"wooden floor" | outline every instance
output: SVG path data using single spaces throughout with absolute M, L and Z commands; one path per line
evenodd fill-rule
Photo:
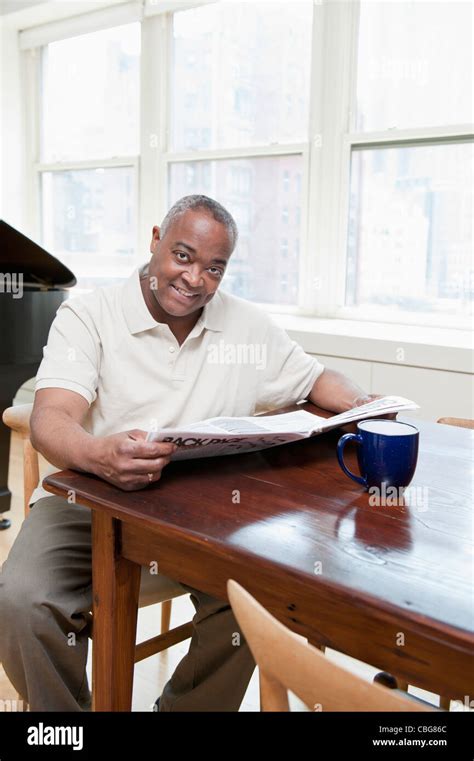
M 189 644 L 189 640 L 175 646 L 164 652 L 149 658 L 137 664 L 135 670 L 132 711 L 150 711 L 156 698 L 160 695 L 163 687 L 172 674 L 176 666 L 187 651 Z M 22 490 L 22 450 L 21 441 L 17 435 L 12 435 L 9 474 L 9 486 L 13 495 L 11 512 L 6 514 L 12 521 L 11 528 L 0 532 L 0 564 L 5 560 L 19 530 L 23 517 Z M 158 634 L 160 623 L 160 605 L 139 609 L 137 641 L 141 641 Z M 352 671 L 364 679 L 371 681 L 377 669 L 331 650 L 326 650 L 327 657 Z M 190 619 L 195 611 L 188 595 L 173 600 L 171 625 L 176 626 Z M 256 669 L 242 703 L 241 711 L 259 711 L 258 675 Z M 0 706 L 9 705 L 8 701 L 17 699 L 17 694 L 0 665 Z M 438 698 L 430 693 L 410 687 L 411 693 L 438 705 Z M 290 703 L 292 710 L 307 710 L 295 696 L 290 695 Z M 92 645 L 89 640 L 88 674 L 91 685 L 91 661 Z

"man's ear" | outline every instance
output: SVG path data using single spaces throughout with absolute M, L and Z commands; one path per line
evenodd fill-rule
M 152 237 L 150 245 L 150 252 L 153 253 L 155 252 L 156 244 L 159 242 L 160 238 L 160 227 L 156 225 L 152 227 Z

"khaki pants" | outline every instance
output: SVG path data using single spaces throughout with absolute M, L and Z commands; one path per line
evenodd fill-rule
M 73 711 L 90 710 L 91 698 L 86 672 L 88 645 L 88 628 L 85 616 L 92 606 L 91 532 L 91 510 L 53 495 L 36 502 L 25 520 L 0 573 L 0 660 L 9 679 L 32 711 Z M 146 584 L 169 584 L 171 598 L 184 590 L 189 592 L 196 611 L 193 620 L 194 629 L 189 650 L 162 691 L 159 711 L 237 711 L 256 665 L 229 605 L 196 589 L 159 575 L 153 576 L 142 568 L 141 592 Z

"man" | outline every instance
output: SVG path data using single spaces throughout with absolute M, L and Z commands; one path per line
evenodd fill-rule
M 124 490 L 142 489 L 161 478 L 175 445 L 144 440 L 150 427 L 176 426 L 219 415 L 248 415 L 308 398 L 325 409 L 342 412 L 371 398 L 341 374 L 327 369 L 307 354 L 254 305 L 218 290 L 237 240 L 237 228 L 231 215 L 218 203 L 205 196 L 188 196 L 174 204 L 160 227 L 153 227 L 150 261 L 125 282 L 65 301 L 57 312 L 37 376 L 31 427 L 32 444 L 56 468 L 91 472 Z M 91 510 L 46 493 L 40 486 L 32 496 L 33 508 L 24 522 L 0 576 L 0 658 L 8 677 L 32 710 L 69 711 L 90 710 L 90 694 L 86 673 L 88 640 L 85 616 L 92 606 L 91 573 Z M 164 688 L 159 704 L 159 711 L 238 711 L 255 665 L 243 636 L 237 648 L 232 635 L 240 630 L 228 604 L 174 580 L 152 575 L 142 568 L 142 589 L 153 584 L 169 585 L 170 597 L 189 591 L 195 608 L 194 632 L 188 652 Z M 229 345 L 243 344 L 264 346 L 266 361 L 259 366 L 209 362 L 210 349 L 221 341 Z

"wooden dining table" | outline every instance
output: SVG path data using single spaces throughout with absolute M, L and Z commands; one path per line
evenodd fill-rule
M 415 476 L 405 499 L 386 499 L 387 505 L 374 504 L 373 496 L 341 472 L 336 455 L 337 442 L 343 432 L 340 428 L 300 441 L 252 453 L 172 462 L 164 470 L 160 481 L 142 490 L 127 493 L 92 475 L 63 470 L 42 481 L 48 492 L 66 497 L 74 493 L 76 502 L 92 509 L 94 631 L 93 664 L 94 710 L 130 710 L 133 679 L 133 652 L 136 637 L 137 595 L 141 566 L 158 561 L 159 572 L 225 601 L 227 579 L 235 579 L 282 623 L 315 644 L 332 648 L 390 673 L 407 683 L 459 701 L 474 695 L 473 572 L 473 431 L 406 417 L 399 413 L 398 420 L 414 423 L 420 431 L 420 449 Z M 346 447 L 346 463 L 353 472 L 359 473 L 354 445 Z M 283 410 L 303 409 L 326 417 L 331 414 L 308 403 Z

